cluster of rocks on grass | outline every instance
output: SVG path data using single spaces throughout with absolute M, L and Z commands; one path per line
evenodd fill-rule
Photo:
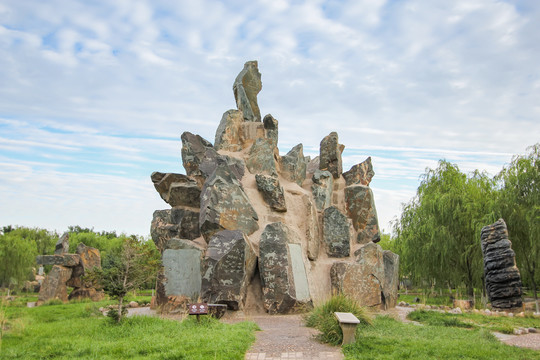
M 182 146 L 181 155 L 186 174 L 154 172 L 150 177 L 157 191 L 170 208 L 154 211 L 151 229 L 152 237 L 162 256 L 162 267 L 158 280 L 155 304 L 167 312 L 196 299 L 209 303 L 226 304 L 230 310 L 262 308 L 270 313 L 289 313 L 328 299 L 334 293 L 343 293 L 351 296 L 365 306 L 376 308 L 394 307 L 397 299 L 399 256 L 389 251 L 383 251 L 378 244 L 380 234 L 373 192 L 369 186 L 374 173 L 370 157 L 343 173 L 342 164 L 343 145 L 339 143 L 338 134 L 333 132 L 322 139 L 318 157 L 304 156 L 302 144 L 298 144 L 285 154 L 280 154 L 278 147 L 278 120 L 271 115 L 261 116 L 256 94 L 263 88 L 257 61 L 248 61 L 234 81 L 233 90 L 237 108 L 224 113 L 215 134 L 214 144 L 198 135 L 185 131 L 181 136 Z
M 43 265 L 52 265 L 52 269 L 45 277 L 40 288 L 37 305 L 41 305 L 45 302 L 55 299 L 65 302 L 73 299 L 90 299 L 94 301 L 100 301 L 104 296 L 103 291 L 97 290 L 92 281 L 86 281 L 83 278 L 87 271 L 95 267 L 101 268 L 101 259 L 99 250 L 88 246 L 82 243 L 78 244 L 75 255 L 68 253 L 69 249 L 69 234 L 65 232 L 57 242 L 54 255 L 41 255 L 36 258 L 37 263 Z M 69 295 L 67 289 L 69 287 L 74 288 Z
M 451 307 L 443 305 L 436 305 L 414 304 L 410 304 L 401 300 L 396 306 L 405 307 L 409 307 L 424 310 L 428 310 L 458 314 L 463 314 L 461 313 L 467 312 L 486 315 L 489 316 L 521 317 L 531 316 L 540 317 L 540 313 L 534 312 L 524 312 L 526 311 L 517 312 L 503 311 L 491 309 L 474 309 L 458 307 Z

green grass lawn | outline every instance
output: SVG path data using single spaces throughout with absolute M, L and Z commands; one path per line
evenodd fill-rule
M 363 327 L 357 331 L 357 339 L 354 344 L 346 345 L 343 349 L 346 359 L 484 359 L 488 360 L 495 359 L 540 359 L 540 351 L 512 347 L 501 343 L 488 330 L 480 328 L 465 329 L 451 326 L 440 326 L 428 325 L 422 326 L 401 323 L 389 317 L 380 316 L 375 319 L 373 326 Z
M 11 307 L 3 308 L 8 318 L 8 330 L 3 335 L 0 352 L 0 359 L 190 359 L 243 359 L 245 353 L 255 338 L 254 333 L 257 327 L 254 323 L 246 322 L 231 325 L 222 323 L 209 317 L 203 317 L 200 324 L 193 318 L 189 318 L 182 322 L 151 317 L 136 317 L 128 318 L 120 325 L 114 324 L 107 318 L 103 317 L 97 308 L 111 302 L 99 303 L 71 303 L 63 305 L 47 305 L 35 308 Z
M 428 325 L 449 326 L 471 328 L 483 328 L 504 333 L 512 333 L 514 328 L 524 327 L 528 328 L 531 327 L 540 329 L 540 318 L 536 318 L 531 316 L 523 317 L 488 316 L 480 314 L 470 313 L 457 314 L 441 313 L 433 311 L 417 310 L 410 313 L 407 317 L 411 320 L 417 321 Z

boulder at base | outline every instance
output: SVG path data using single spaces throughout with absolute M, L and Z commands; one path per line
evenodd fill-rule
M 244 305 L 248 285 L 254 273 L 256 264 L 257 257 L 249 241 L 241 231 L 224 230 L 217 233 L 210 239 L 203 262 L 204 274 L 202 280 L 201 298 L 207 303 L 226 304 L 230 309 L 235 310 L 241 309 Z
M 270 313 L 287 313 L 293 311 L 299 307 L 310 305 L 311 301 L 305 268 L 300 245 L 294 233 L 283 223 L 278 222 L 267 225 L 261 236 L 260 244 L 259 265 L 263 294 L 263 300 L 265 309 Z

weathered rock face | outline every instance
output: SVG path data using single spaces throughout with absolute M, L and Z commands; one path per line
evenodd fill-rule
M 333 185 L 333 178 L 331 173 L 327 171 L 323 171 L 316 169 L 312 177 L 313 184 L 311 188 L 314 200 L 318 210 L 323 210 L 331 205 L 331 201 Z
M 285 313 L 291 311 L 302 304 L 310 303 L 310 297 L 308 283 L 301 252 L 300 244 L 294 243 L 298 240 L 289 228 L 282 223 L 273 223 L 266 226 L 261 236 L 259 259 L 259 269 L 261 276 L 264 306 L 269 313 Z
M 278 121 L 268 113 L 262 121 L 256 97 L 262 87 L 256 61 L 247 62 L 234 82 L 233 89 L 238 110 L 228 110 L 223 115 L 216 132 L 214 145 L 197 135 L 185 131 L 182 135 L 182 162 L 188 175 L 153 173 L 152 180 L 161 197 L 171 205 L 172 209 L 155 211 L 151 228 L 152 237 L 162 255 L 162 268 L 158 276 L 154 305 L 165 311 L 182 311 L 188 303 L 200 296 L 205 301 L 227 304 L 230 309 L 242 309 L 247 315 L 265 311 L 271 313 L 289 313 L 328 299 L 334 290 L 350 294 L 367 306 L 382 307 L 394 306 L 396 301 L 399 258 L 394 254 L 384 252 L 373 243 L 380 240 L 378 221 L 372 192 L 368 186 L 374 174 L 371 157 L 342 174 L 342 154 L 344 146 L 339 143 L 337 133 L 332 132 L 321 141 L 319 155 L 313 159 L 303 154 L 303 145 L 299 144 L 285 155 L 280 155 L 278 147 Z M 357 250 L 354 257 L 351 249 Z
M 155 187 L 162 199 L 173 207 L 178 206 L 184 206 L 197 208 L 200 206 L 199 202 L 201 191 L 196 181 L 183 174 L 153 172 L 151 176 L 152 181 Z
M 57 242 L 55 246 L 55 250 L 54 254 L 57 255 L 61 255 L 65 254 L 69 252 L 69 233 L 65 232 L 60 238 Z
M 327 248 L 328 256 L 341 258 L 344 257 L 348 257 L 350 252 L 350 239 L 349 222 L 346 216 L 339 211 L 334 205 L 325 209 L 323 215 L 323 238 Z
M 269 114 L 264 117 L 263 122 L 265 133 L 265 137 L 270 140 L 272 146 L 276 148 L 278 144 L 278 121 L 270 114 Z
M 385 266 L 382 249 L 378 244 L 370 243 L 355 251 L 356 263 L 352 263 L 339 262 L 332 265 L 331 272 L 331 276 L 332 288 L 335 293 L 343 293 L 355 299 L 363 306 L 382 308 L 386 308 L 391 302 L 387 304 L 385 293 L 392 297 L 395 291 L 397 296 L 397 284 L 392 283 L 395 269 L 392 264 L 388 270 L 392 277 L 392 281 L 385 280 Z M 388 286 L 392 288 L 386 288 Z
M 342 173 L 342 158 L 341 156 L 344 149 L 343 145 L 339 144 L 338 139 L 338 135 L 336 132 L 332 132 L 322 140 L 320 144 L 320 154 L 319 159 L 320 163 L 319 168 L 321 170 L 326 170 L 330 172 L 336 179 L 340 177 Z
M 276 160 L 274 154 L 274 147 L 271 139 L 257 139 L 251 148 L 248 156 L 245 163 L 247 168 L 251 174 L 265 174 L 275 176 L 277 175 L 276 164 Z
M 206 177 L 199 169 L 200 164 L 206 159 L 211 158 L 211 159 L 215 158 L 217 154 L 211 143 L 206 140 L 199 135 L 195 135 L 189 132 L 185 132 L 181 135 L 182 145 L 181 153 L 183 165 L 187 175 L 195 179 L 201 187 Z
M 357 242 L 361 244 L 365 244 L 369 242 L 376 242 L 380 241 L 380 234 L 376 209 L 372 190 L 367 186 L 359 185 L 345 187 L 345 198 L 348 214 L 352 220 L 353 226 L 358 233 L 357 238 Z
M 151 235 L 154 242 L 159 250 L 163 251 L 165 246 L 170 239 L 177 237 L 179 238 L 192 240 L 198 238 L 200 235 L 199 224 L 199 212 L 180 208 L 171 208 L 173 209 L 157 210 L 154 213 L 151 228 Z
M 515 261 L 515 254 L 511 247 L 511 243 L 508 237 L 508 232 L 504 220 L 500 219 L 493 224 L 483 227 L 481 231 L 481 243 L 484 260 L 484 272 L 486 284 L 486 288 L 488 296 L 494 309 L 516 309 L 522 307 L 522 285 L 519 270 L 516 266 Z
M 371 157 L 368 157 L 365 161 L 359 164 L 355 165 L 348 171 L 343 173 L 343 176 L 346 182 L 347 187 L 348 186 L 356 184 L 359 184 L 367 186 L 369 185 L 374 175 L 375 175 L 371 161 Z
M 214 233 L 223 230 L 240 230 L 249 235 L 258 229 L 258 217 L 240 183 L 229 167 L 225 162 L 219 162 L 213 174 L 207 180 L 204 185 L 201 198 L 201 203 L 199 223 L 201 233 L 207 242 Z
M 279 181 L 277 177 L 262 175 L 258 174 L 255 176 L 257 187 L 261 193 L 265 202 L 269 205 L 272 210 L 279 212 L 283 212 L 287 211 L 283 189 L 280 185 Z
M 257 61 L 249 61 L 245 63 L 244 68 L 239 74 L 235 80 L 233 86 L 233 90 L 237 106 L 237 107 L 243 114 L 245 121 L 261 121 L 261 117 L 259 107 L 257 101 L 257 95 L 262 89 L 261 75 L 258 70 L 258 65 Z
M 304 181 L 306 177 L 306 164 L 305 159 L 303 153 L 303 144 L 298 144 L 285 155 L 281 157 L 281 175 L 290 181 L 294 182 L 301 186 Z
M 245 302 L 248 285 L 254 273 L 257 259 L 255 252 L 248 240 L 241 231 L 235 230 L 225 230 L 215 234 L 209 241 L 204 260 L 204 274 L 202 280 L 202 289 L 201 296 L 204 301 L 209 303 L 226 304 L 230 309 L 235 310 L 241 309 Z
M 237 110 L 228 110 L 223 115 L 220 123 L 216 131 L 214 146 L 216 150 L 237 151 L 241 151 L 243 147 L 240 140 L 241 136 L 240 129 L 243 122 L 243 115 L 241 111 Z
M 38 305 L 53 299 L 58 299 L 64 302 L 67 302 L 68 298 L 66 282 L 70 279 L 73 269 L 59 265 L 54 265 L 48 275 L 46 276 L 40 289 L 38 300 Z

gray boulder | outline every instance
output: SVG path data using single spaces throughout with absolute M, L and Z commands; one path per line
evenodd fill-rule
M 215 156 L 210 156 L 204 159 L 199 168 L 203 175 L 207 178 L 214 172 L 219 162 L 220 163 L 224 163 L 228 166 L 232 173 L 238 180 L 242 180 L 244 175 L 244 171 L 245 165 L 243 160 L 238 158 L 225 155 L 220 155 L 216 153 Z
M 515 260 L 515 254 L 511 247 L 511 243 L 508 237 L 508 233 L 506 225 L 503 219 L 500 219 L 493 224 L 483 227 L 481 231 L 481 244 L 484 261 L 484 273 L 486 284 L 486 290 L 493 308 L 496 309 L 505 310 L 521 308 L 523 304 L 522 299 L 522 284 L 519 270 L 516 265 Z
M 261 75 L 258 70 L 258 65 L 257 61 L 249 61 L 244 64 L 244 68 L 238 75 L 233 84 L 233 90 L 237 106 L 238 109 L 243 113 L 244 121 L 261 121 L 261 116 L 257 100 L 257 95 L 262 89 Z
M 363 162 L 353 166 L 349 171 L 343 173 L 343 178 L 344 176 L 346 182 L 346 186 L 357 184 L 366 185 L 367 187 L 370 183 L 375 173 L 372 166 L 371 157 L 369 157 Z
M 37 305 L 40 305 L 50 300 L 57 299 L 67 303 L 68 299 L 67 288 L 66 282 L 70 279 L 72 272 L 71 268 L 58 265 L 54 265 L 51 270 L 47 275 L 44 280 L 41 286 L 38 298 Z
M 210 239 L 204 260 L 201 294 L 202 300 L 208 303 L 225 304 L 232 310 L 238 310 L 242 308 L 246 299 L 247 288 L 252 277 L 255 271 L 257 257 L 249 241 L 241 231 L 235 230 L 225 230 L 217 233 Z
M 305 268 L 302 257 L 302 251 L 298 239 L 288 227 L 281 222 L 268 224 L 262 233 L 260 242 L 259 265 L 263 295 L 264 308 L 270 313 L 287 313 L 306 305 L 311 304 L 311 301 Z
M 242 187 L 239 181 L 225 161 L 218 159 L 217 166 L 214 172 L 208 178 L 204 185 L 202 192 L 199 222 L 199 226 L 201 233 L 207 242 L 213 234 L 222 230 L 240 230 L 249 235 L 258 230 L 258 217 Z
M 198 208 L 200 205 L 199 200 L 201 191 L 196 181 L 183 174 L 155 172 L 151 174 L 151 179 L 154 184 L 155 188 L 158 192 L 163 200 L 173 207 L 178 206 L 185 206 Z
M 298 144 L 289 151 L 286 155 L 282 156 L 280 160 L 281 170 L 281 175 L 288 180 L 296 183 L 301 186 L 306 177 L 306 164 L 305 159 L 303 153 L 303 144 Z
M 258 174 L 255 177 L 258 190 L 260 191 L 265 201 L 270 207 L 273 210 L 279 212 L 283 212 L 287 211 L 283 189 L 280 185 L 279 181 L 277 177 Z
M 314 200 L 318 210 L 323 210 L 331 205 L 331 200 L 333 185 L 333 179 L 332 174 L 328 171 L 324 171 L 316 169 L 312 177 L 313 184 L 311 188 Z
M 338 135 L 336 132 L 332 132 L 323 139 L 320 144 L 319 169 L 329 171 L 336 179 L 340 177 L 343 171 L 342 166 L 342 153 L 344 149 L 344 145 L 338 143 Z
M 271 139 L 262 139 L 260 138 L 255 141 L 251 148 L 248 156 L 245 162 L 246 166 L 251 174 L 264 174 L 277 176 L 276 168 L 276 164 L 275 147 L 274 147 Z
M 372 190 L 368 186 L 360 185 L 353 185 L 345 188 L 345 202 L 349 217 L 352 219 L 353 226 L 357 232 L 357 242 L 361 244 L 365 244 L 369 242 L 376 242 L 380 241 L 380 233 L 377 214 Z
M 349 222 L 346 216 L 339 211 L 334 205 L 325 209 L 323 215 L 323 238 L 326 245 L 328 256 L 341 258 L 344 257 L 348 257 L 350 253 L 350 237 Z

